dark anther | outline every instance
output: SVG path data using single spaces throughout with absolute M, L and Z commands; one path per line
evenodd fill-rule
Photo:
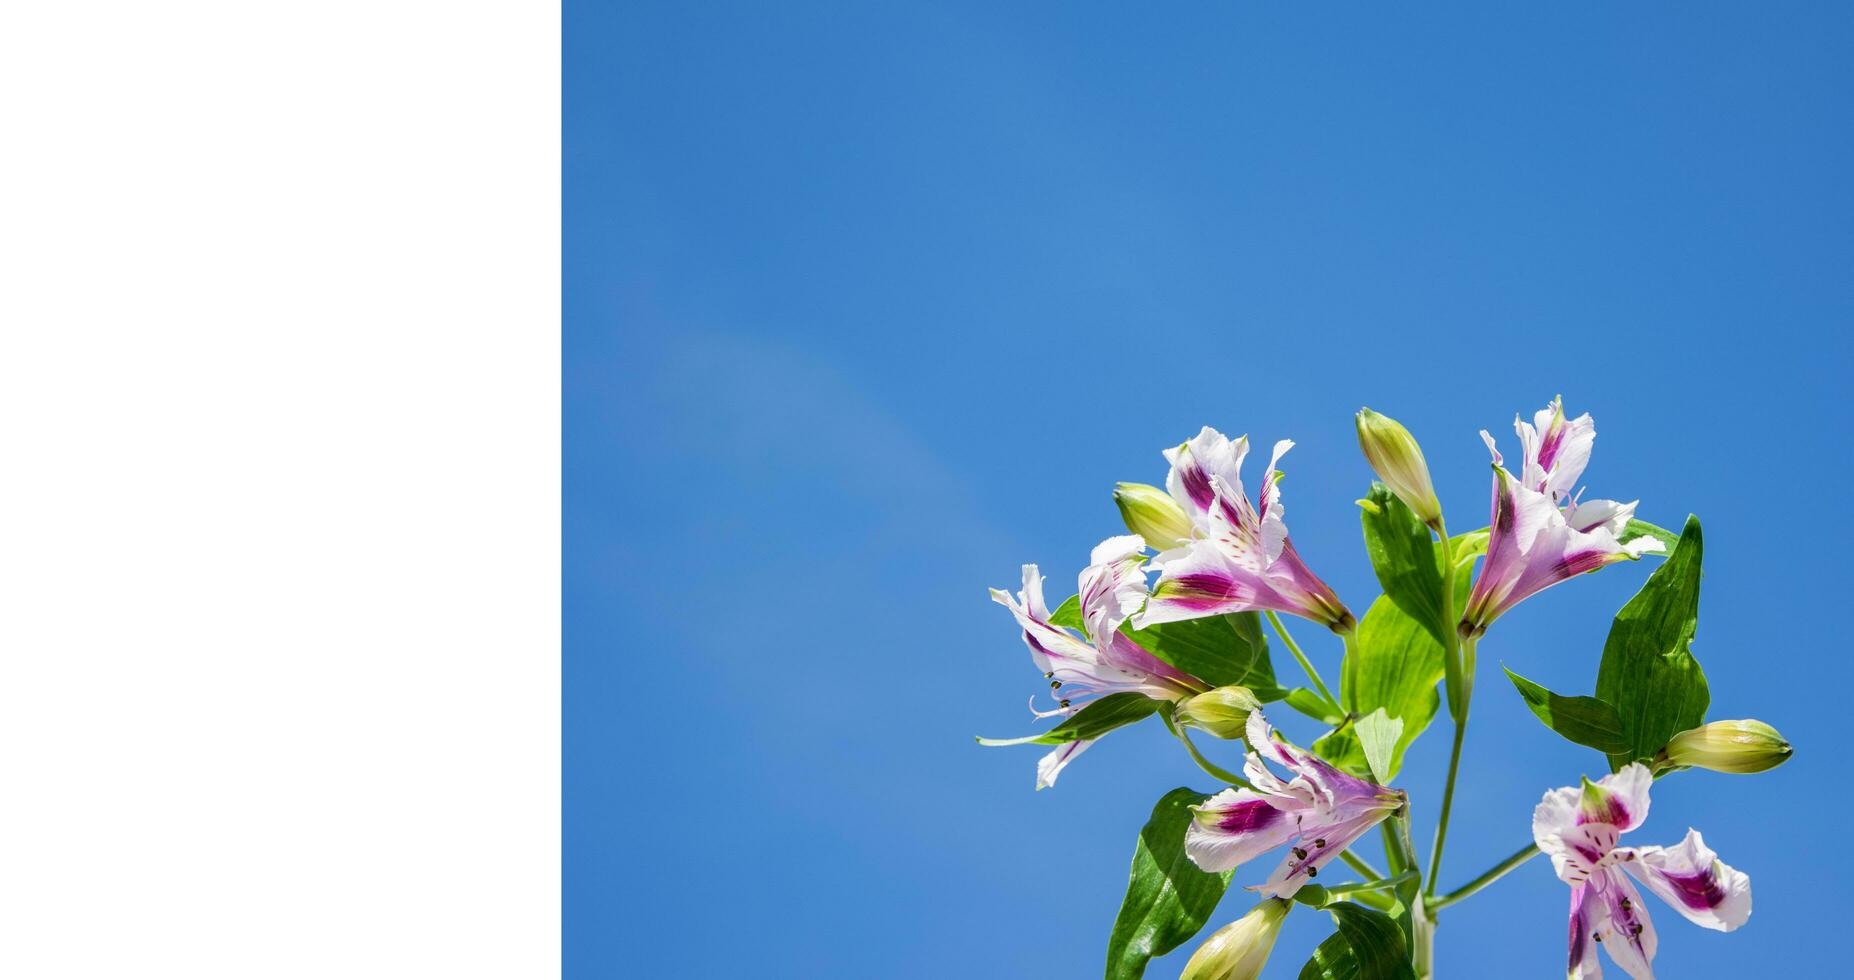
M 1292 849 L 1292 852 L 1297 859 L 1304 860 L 1308 857 L 1308 852 L 1305 850 L 1297 847 Z
M 1644 932 L 1644 925 L 1637 923 L 1631 927 L 1633 936 L 1638 937 Z
M 1066 708 L 1070 707 L 1070 702 L 1067 698 L 1059 701 L 1059 707 Z
M 1308 864 L 1305 869 L 1309 878 L 1317 877 L 1317 868 Z
M 1317 838 L 1314 842 L 1316 848 L 1323 849 L 1327 846 L 1326 840 L 1322 838 Z
M 1047 678 L 1053 678 L 1053 671 L 1049 672 L 1046 672 L 1044 676 Z
M 1052 690 L 1057 689 L 1061 686 L 1061 682 L 1052 680 L 1050 684 Z
M 1626 912 L 1631 908 L 1631 903 L 1629 899 L 1625 897 L 1620 899 L 1619 904 L 1621 909 Z
M 1601 943 L 1604 939 L 1600 933 L 1593 933 L 1592 937 L 1595 942 Z

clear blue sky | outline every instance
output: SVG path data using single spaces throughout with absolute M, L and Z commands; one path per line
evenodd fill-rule
M 1137 831 L 1155 798 L 1176 785 L 1213 789 L 1152 723 L 1101 742 L 1045 793 L 1031 792 L 1036 749 L 980 749 L 971 736 L 1033 731 L 1024 703 L 1040 682 L 1006 614 L 984 596 L 1035 560 L 1065 596 L 1091 545 L 1120 527 L 1108 493 L 1115 480 L 1160 480 L 1160 451 L 1207 424 L 1260 441 L 1295 438 L 1285 498 L 1296 545 L 1356 611 L 1376 595 L 1353 504 L 1369 480 L 1349 418 L 1362 403 L 1399 417 L 1421 437 L 1455 527 L 1484 525 L 1489 490 L 1482 427 L 1511 442 L 1511 418 L 1559 394 L 1599 424 L 1590 492 L 1642 502 L 1640 516 L 1675 529 L 1690 510 L 1704 520 L 1708 554 L 1697 653 L 1711 681 L 1714 718 L 1763 717 L 1797 743 L 1794 762 L 1762 778 L 1691 773 L 1660 782 L 1640 843 L 1675 843 L 1690 824 L 1755 883 L 1755 915 L 1736 935 L 1707 933 L 1657 906 L 1663 976 L 1822 975 L 1844 942 L 1829 926 L 1854 910 L 1836 871 L 1851 784 L 1844 764 L 1850 466 L 1845 424 L 1854 288 L 1854 143 L 1849 134 L 1854 14 L 1843 4 L 1641 4 L 1570 11 L 1501 2 L 1401 8 L 1240 4 L 602 4 L 566 3 L 566 958 L 571 977 L 1068 977 L 1097 975 Z M 1565 693 L 1589 693 L 1608 620 L 1651 570 L 1653 559 L 1561 585 L 1501 620 L 1487 638 L 1445 883 L 1462 881 L 1526 841 L 1539 794 L 1605 765 L 1533 721 L 1498 671 L 1501 663 Z M 1552 975 L 1564 957 L 1566 891 L 1540 860 L 1444 916 L 1437 958 L 1445 976 Z M 1448 748 L 1441 723 L 1413 749 L 1404 776 L 1425 846 Z M 1270 972 L 1292 978 L 1327 923 L 1304 911 L 1290 917 Z M 1339 643 L 1302 628 L 1316 662 L 1335 674 Z M 1311 722 L 1276 711 L 1287 733 L 1309 740 Z M 1175 976 L 1182 953 L 1149 971 Z

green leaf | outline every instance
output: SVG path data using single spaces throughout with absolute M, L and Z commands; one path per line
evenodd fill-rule
M 1120 629 L 1151 654 L 1215 687 L 1237 684 L 1248 687 L 1264 702 L 1278 699 L 1287 693 L 1277 685 L 1258 613 L 1249 612 L 1155 625 L 1137 631 L 1125 624 Z M 1050 624 L 1078 630 L 1084 630 L 1079 598 L 1073 595 L 1050 614 Z
M 1277 687 L 1268 652 L 1267 643 L 1260 630 L 1258 613 L 1249 612 L 1155 625 L 1127 632 L 1139 645 L 1159 658 L 1215 687 L 1237 684 L 1259 691 Z
M 1317 720 L 1330 725 L 1339 725 L 1344 719 L 1344 710 L 1316 691 L 1306 688 L 1295 688 L 1286 692 L 1283 699 L 1287 705 Z
M 1326 907 L 1337 924 L 1337 931 L 1319 946 L 1300 974 L 1301 980 L 1415 980 L 1403 934 L 1394 921 L 1383 913 L 1352 902 L 1344 902 Z
M 1375 600 L 1358 627 L 1357 638 L 1341 665 L 1341 707 L 1358 719 L 1382 709 L 1387 717 L 1402 723 L 1381 779 L 1388 781 L 1400 770 L 1405 751 L 1433 720 L 1441 701 L 1436 688 L 1444 673 L 1444 649 L 1434 630 L 1414 619 L 1387 595 Z M 1314 750 L 1329 761 L 1359 776 L 1370 774 L 1371 767 L 1359 739 L 1343 729 L 1314 742 Z
M 1357 720 L 1354 725 L 1354 730 L 1369 768 L 1376 780 L 1381 784 L 1388 783 L 1395 775 L 1396 771 L 1391 764 L 1404 726 L 1403 719 L 1389 717 L 1381 706 L 1368 715 Z
M 1708 685 L 1690 647 L 1696 633 L 1703 546 L 1700 523 L 1690 516 L 1672 553 L 1616 616 L 1605 644 L 1595 691 L 1597 697 L 1616 707 L 1626 748 L 1609 754 L 1613 770 L 1634 761 L 1650 759 L 1676 733 L 1702 725 L 1709 700 Z
M 1568 697 L 1557 694 L 1503 667 L 1527 705 L 1545 725 L 1572 742 L 1608 753 L 1619 753 L 1628 751 L 1629 742 L 1623 738 L 1621 722 L 1614 706 L 1598 698 L 1583 696 Z
M 1193 818 L 1191 809 L 1208 795 L 1182 786 L 1166 794 L 1155 806 L 1140 836 L 1131 866 L 1128 888 L 1111 935 L 1107 953 L 1105 976 L 1110 980 L 1141 977 L 1149 961 L 1178 947 L 1201 930 L 1226 890 L 1233 872 L 1209 873 L 1200 870 L 1184 852 L 1184 835 Z
M 1412 619 L 1425 625 L 1435 636 L 1439 644 L 1444 642 L 1442 606 L 1442 576 L 1436 547 L 1429 530 L 1399 498 L 1381 483 L 1374 483 L 1361 510 L 1366 545 L 1373 567 L 1385 594 Z
M 1040 734 L 1008 739 L 977 738 L 980 744 L 988 746 L 1006 746 L 1028 744 L 1060 744 L 1099 737 L 1109 731 L 1141 720 L 1156 711 L 1160 703 L 1139 693 L 1121 692 L 1102 697 L 1086 705 L 1079 711 L 1048 731 Z

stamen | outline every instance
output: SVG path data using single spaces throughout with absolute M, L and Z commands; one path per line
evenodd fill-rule
M 1595 942 L 1600 943 L 1603 941 L 1603 937 L 1601 933 L 1593 933 L 1592 937 Z
M 1305 868 L 1306 873 L 1309 878 L 1313 878 L 1317 877 L 1318 868 L 1308 864 Z
M 1062 686 L 1060 681 L 1052 680 L 1051 679 L 1050 686 L 1052 690 L 1058 689 Z
M 1051 672 L 1046 672 L 1044 676 L 1047 678 L 1053 678 L 1053 671 L 1049 671 Z
M 1059 701 L 1059 707 L 1066 708 L 1070 707 L 1070 701 L 1067 699 L 1063 699 Z
M 1291 849 L 1296 859 L 1304 861 L 1308 856 L 1308 852 L 1301 848 L 1296 847 Z
M 1316 838 L 1314 842 L 1316 849 L 1324 849 L 1327 845 L 1325 838 Z

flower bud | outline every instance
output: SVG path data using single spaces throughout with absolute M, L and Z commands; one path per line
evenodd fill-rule
M 1378 477 L 1427 525 L 1436 527 L 1442 512 L 1421 449 L 1407 429 L 1393 419 L 1365 408 L 1356 414 L 1356 428 L 1361 448 Z
M 1263 901 L 1242 918 L 1221 928 L 1193 954 L 1180 975 L 1180 980 L 1254 980 L 1259 977 L 1275 942 L 1282 922 L 1290 908 L 1290 903 L 1281 899 L 1271 898 Z
M 1166 491 L 1150 485 L 1133 483 L 1118 483 L 1114 491 L 1114 498 L 1128 529 L 1144 538 L 1148 545 L 1161 552 L 1190 540 L 1192 529 L 1192 521 Z
M 1221 739 L 1235 740 L 1243 737 L 1249 715 L 1262 706 L 1250 689 L 1239 685 L 1229 685 L 1186 699 L 1178 705 L 1177 713 L 1186 722 Z
M 1660 753 L 1665 762 L 1672 765 L 1704 768 L 1720 772 L 1746 774 L 1764 771 L 1780 765 L 1790 757 L 1792 749 L 1775 728 L 1756 720 L 1730 720 L 1713 722 L 1676 735 Z

